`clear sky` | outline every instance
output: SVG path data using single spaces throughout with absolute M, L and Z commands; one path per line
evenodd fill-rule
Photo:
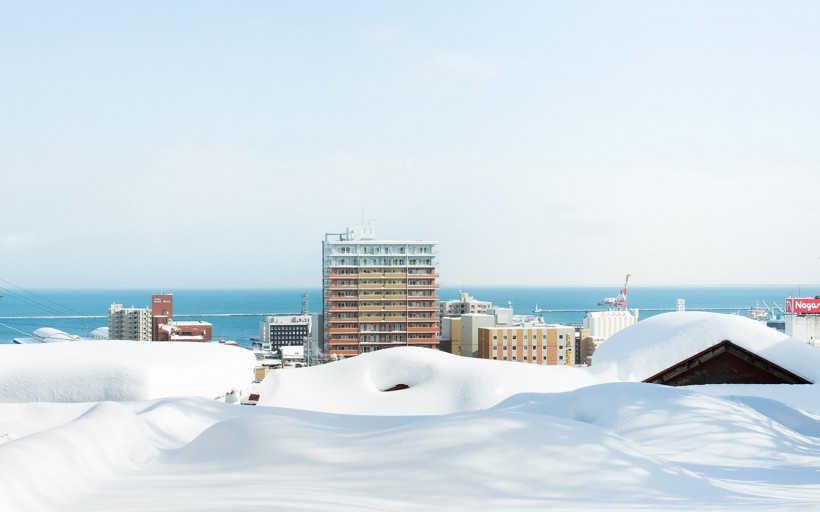
M 379 238 L 438 240 L 443 285 L 620 285 L 628 271 L 634 285 L 793 284 L 820 283 L 820 2 L 738 1 L 256 2 L 72 2 L 2 1 L 0 9 L 0 277 L 25 287 L 320 287 L 322 235 L 375 218 Z

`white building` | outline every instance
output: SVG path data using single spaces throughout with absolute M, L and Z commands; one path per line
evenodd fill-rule
M 125 308 L 120 304 L 111 304 L 108 314 L 108 331 L 109 339 L 116 340 L 125 340 L 148 341 L 152 341 L 152 323 L 151 310 L 148 308 Z
M 465 292 L 460 292 L 459 299 L 455 300 L 443 301 L 439 304 L 441 317 L 459 317 L 464 314 L 486 314 L 492 307 L 492 303 L 487 301 L 479 301 Z
M 785 330 L 785 334 L 807 343 L 816 347 L 820 347 L 820 297 L 813 298 L 786 298 Z
M 611 310 L 609 311 L 596 311 L 587 313 L 583 321 L 583 329 L 588 330 L 596 345 L 598 345 L 614 334 L 626 328 L 635 324 L 637 319 L 637 310 L 634 315 L 630 310 Z

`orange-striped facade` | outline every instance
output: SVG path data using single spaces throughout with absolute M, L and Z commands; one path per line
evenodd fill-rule
M 437 302 L 439 298 L 435 257 L 436 242 L 403 242 L 381 241 L 369 236 L 354 236 L 349 230 L 346 234 L 326 235 L 323 245 L 323 272 L 324 349 L 327 354 L 339 358 L 396 346 L 414 346 L 438 348 L 440 328 Z

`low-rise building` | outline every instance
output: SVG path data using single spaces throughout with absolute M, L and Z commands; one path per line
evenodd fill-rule
M 484 327 L 478 328 L 478 357 L 486 359 L 512 361 L 543 365 L 575 365 L 573 353 L 576 329 L 571 326 L 555 324 L 527 323 L 511 326 Z
M 461 331 L 461 317 L 443 317 L 441 320 L 441 335 L 440 350 L 456 355 L 460 355 Z
M 173 320 L 173 294 L 168 294 L 152 294 L 151 320 L 153 341 L 181 341 L 206 342 L 212 340 L 212 324 L 202 321 L 184 321 L 180 322 Z
M 311 314 L 302 314 L 300 315 L 277 315 L 267 316 L 265 320 L 260 323 L 260 339 L 265 349 L 274 351 L 286 346 L 304 346 L 305 342 L 311 338 L 313 330 L 313 319 Z
M 785 323 L 785 334 L 805 342 L 815 347 L 820 347 L 820 297 L 812 298 L 786 298 Z
M 441 301 L 439 304 L 441 318 L 450 317 L 459 317 L 464 314 L 483 314 L 488 312 L 492 307 L 492 303 L 485 301 L 479 301 L 465 292 L 460 292 L 459 299 L 457 300 Z
M 202 321 L 170 321 L 167 323 L 159 324 L 157 338 L 153 341 L 174 341 L 197 342 L 206 342 L 212 340 L 212 324 Z

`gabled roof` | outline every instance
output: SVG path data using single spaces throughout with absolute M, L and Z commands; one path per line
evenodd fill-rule
M 753 354 L 770 365 L 776 366 L 811 382 L 818 382 L 820 378 L 820 350 L 748 318 L 734 315 L 700 312 L 673 312 L 650 317 L 613 335 L 596 350 L 590 370 L 602 381 L 645 381 L 699 355 L 726 341 Z M 740 356 L 733 352 L 735 358 Z
M 783 368 L 760 356 L 735 344 L 728 340 L 725 340 L 644 380 L 644 382 L 677 386 L 711 384 L 810 384 L 809 381 Z

